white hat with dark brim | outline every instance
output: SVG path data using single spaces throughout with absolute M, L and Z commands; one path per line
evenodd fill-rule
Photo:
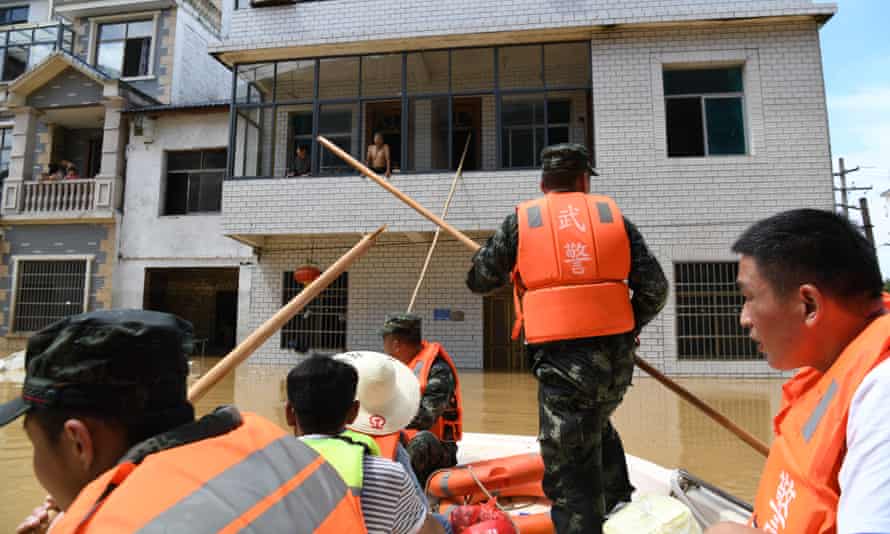
M 419 382 L 410 369 L 399 361 L 387 355 L 370 351 L 353 351 L 334 355 L 335 359 L 348 363 L 356 368 L 359 378 L 356 393 L 360 406 L 357 418 L 348 428 L 369 435 L 385 435 L 402 430 L 411 422 L 417 413 L 420 405 L 420 387 Z

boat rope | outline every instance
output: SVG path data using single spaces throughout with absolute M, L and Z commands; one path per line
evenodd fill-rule
M 466 467 L 471 477 L 483 493 L 487 496 L 490 501 L 494 502 L 495 505 L 504 515 L 510 522 L 516 533 L 520 532 L 518 525 L 514 521 L 506 508 L 504 508 L 488 490 L 474 472 L 471 465 L 467 465 Z

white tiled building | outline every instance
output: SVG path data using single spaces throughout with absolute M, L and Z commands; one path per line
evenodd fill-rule
M 435 227 L 376 185 L 347 171 L 311 138 L 322 133 L 361 159 L 374 131 L 382 131 L 393 152 L 394 184 L 435 212 L 441 209 L 467 136 L 471 138 L 465 173 L 447 219 L 479 240 L 486 238 L 518 202 L 538 195 L 537 154 L 545 144 L 568 140 L 589 145 L 601 175 L 593 180 L 593 190 L 615 197 L 627 217 L 639 226 L 671 281 L 671 296 L 663 314 L 644 331 L 642 355 L 671 373 L 761 374 L 769 372 L 736 325 L 740 299 L 735 291 L 732 241 L 749 223 L 784 209 L 803 207 L 832 208 L 832 184 L 819 29 L 835 12 L 835 5 L 802 0 L 523 0 L 507 3 L 494 0 L 401 2 L 334 0 L 292 3 L 240 0 L 223 4 L 223 40 L 211 53 L 235 70 L 229 156 L 230 178 L 224 182 L 222 232 L 254 248 L 249 314 L 239 317 L 241 331 L 260 325 L 297 290 L 290 273 L 311 259 L 324 268 L 367 232 L 388 223 L 389 232 L 327 295 L 258 351 L 253 362 L 294 361 L 290 342 L 323 350 L 380 348 L 376 332 L 387 313 L 405 311 Z M 511 298 L 508 293 L 475 297 L 463 286 L 470 253 L 447 237 L 440 243 L 417 305 L 427 338 L 441 340 L 463 368 L 521 368 L 518 347 L 509 342 Z M 298 144 L 311 147 L 311 176 L 287 177 Z

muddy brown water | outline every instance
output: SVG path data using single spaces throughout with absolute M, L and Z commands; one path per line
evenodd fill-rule
M 628 452 L 667 467 L 682 467 L 696 475 L 748 501 L 752 499 L 764 459 L 740 440 L 714 423 L 652 379 L 636 378 L 633 386 L 613 419 Z M 463 372 L 461 376 L 465 410 L 465 430 L 471 432 L 504 433 L 531 435 L 537 432 L 537 385 L 529 374 Z M 748 380 L 713 378 L 683 378 L 678 381 L 759 438 L 769 442 L 771 416 L 778 410 L 781 381 L 773 379 Z M 12 532 L 19 521 L 46 495 L 32 474 L 32 448 L 19 421 L 0 429 L 0 532 Z M 219 404 L 235 403 L 243 410 L 255 411 L 285 426 L 283 403 L 284 395 L 282 379 L 289 368 L 268 366 L 243 366 L 216 386 L 196 407 L 201 415 Z M 0 402 L 19 394 L 21 385 L 0 381 Z M 194 367 L 195 374 L 205 372 L 213 361 L 198 361 Z

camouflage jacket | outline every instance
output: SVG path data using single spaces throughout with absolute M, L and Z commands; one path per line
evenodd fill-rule
M 456 386 L 456 380 L 449 365 L 438 357 L 431 367 L 427 385 L 422 397 L 418 413 L 407 428 L 419 430 L 429 429 L 444 412 L 448 406 Z
M 630 244 L 631 266 L 628 283 L 633 292 L 632 303 L 636 325 L 632 335 L 637 335 L 664 307 L 668 293 L 668 284 L 662 268 L 647 246 L 642 235 L 633 223 L 624 218 L 624 221 Z M 468 274 L 466 283 L 469 289 L 476 293 L 486 293 L 510 283 L 510 275 L 516 263 L 518 246 L 519 232 L 517 217 L 515 212 L 507 217 L 487 242 L 473 257 L 473 264 Z

